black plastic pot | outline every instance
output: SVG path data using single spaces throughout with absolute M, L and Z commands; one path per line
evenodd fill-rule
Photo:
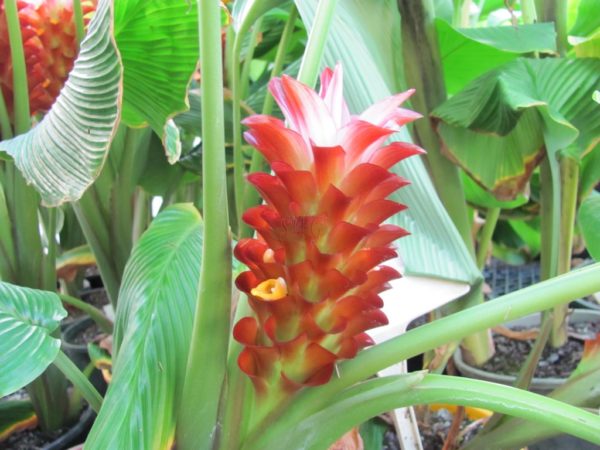
M 62 349 L 77 366 L 80 370 L 84 370 L 91 362 L 86 344 L 75 343 L 75 339 L 94 323 L 92 319 L 88 316 L 84 316 L 75 320 L 64 329 L 62 333 Z M 107 387 L 106 383 L 102 376 L 101 372 L 96 369 L 94 369 L 90 377 L 92 383 L 101 394 L 105 392 Z
M 92 409 L 88 407 L 82 414 L 78 422 L 68 430 L 68 431 L 52 442 L 42 447 L 42 450 L 67 450 L 75 445 L 83 443 L 95 419 L 96 415 Z

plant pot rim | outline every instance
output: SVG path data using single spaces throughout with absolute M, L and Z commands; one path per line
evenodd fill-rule
M 84 350 L 87 355 L 87 344 L 81 344 L 73 343 L 72 340 L 77 334 L 78 332 L 83 331 L 95 322 L 93 320 L 89 315 L 85 315 L 77 318 L 67 325 L 64 329 L 62 333 L 62 344 L 63 350 Z
M 462 350 L 459 346 L 453 356 L 453 361 L 457 369 L 463 376 L 495 382 L 508 385 L 513 385 L 516 380 L 516 376 L 489 372 L 473 366 L 465 362 L 462 355 Z M 531 383 L 531 389 L 537 392 L 546 393 L 560 387 L 568 378 L 550 377 L 533 377 Z M 580 309 L 571 309 L 569 319 L 578 322 L 589 320 L 590 316 L 600 321 L 600 311 Z M 541 313 L 534 313 L 506 323 L 507 326 L 518 326 L 524 324 L 531 325 L 535 323 L 539 324 L 541 320 Z

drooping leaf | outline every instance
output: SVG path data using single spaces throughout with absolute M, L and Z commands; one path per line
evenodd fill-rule
M 14 400 L 0 401 L 0 444 L 4 441 L 12 434 L 24 430 L 37 427 L 38 421 L 31 401 Z
M 198 35 L 197 2 L 186 0 L 120 0 L 115 3 L 115 39 L 122 59 L 123 69 L 123 107 L 122 118 L 125 123 L 131 126 L 150 125 L 159 136 L 165 136 L 172 128 L 164 128 L 169 119 L 177 113 L 187 110 L 188 106 L 186 92 L 198 60 Z M 175 157 L 170 153 L 170 160 Z
M 53 337 L 52 333 L 58 328 L 60 322 L 67 314 L 63 308 L 59 297 L 55 293 L 17 286 L 0 281 L 0 398 L 13 392 L 28 384 L 40 375 L 54 360 L 60 349 L 60 340 Z
M 510 209 L 517 208 L 527 203 L 528 197 L 520 193 L 515 200 L 509 201 L 501 201 L 482 188 L 467 175 L 463 171 L 462 178 L 463 186 L 466 198 L 469 203 L 474 206 L 482 209 L 493 208 Z
M 439 128 L 448 156 L 454 160 L 480 184 L 501 199 L 512 199 L 523 185 L 541 154 L 542 143 L 550 156 L 569 146 L 575 146 L 581 157 L 593 149 L 600 139 L 600 116 L 591 96 L 600 79 L 600 60 L 591 58 L 573 60 L 556 58 L 534 60 L 521 58 L 489 73 L 473 81 L 463 90 L 436 109 L 432 114 L 441 121 Z
M 579 209 L 578 218 L 582 233 L 583 234 L 587 249 L 590 254 L 596 261 L 600 261 L 600 194 L 594 192 L 584 200 Z
M 443 122 L 438 125 L 438 130 L 443 142 L 442 150 L 451 159 L 463 168 L 469 175 L 471 179 L 490 192 L 501 202 L 510 202 L 521 193 L 535 168 L 544 155 L 544 145 L 542 129 L 542 120 L 536 110 L 531 110 L 524 113 L 516 127 L 507 136 L 499 136 L 489 133 L 480 133 L 448 124 Z
M 68 281 L 72 281 L 75 277 L 79 269 L 91 266 L 96 264 L 96 260 L 89 246 L 87 245 L 82 245 L 67 251 L 58 256 L 56 262 L 56 266 L 57 276 Z
M 596 444 L 600 444 L 600 419 L 598 415 L 547 397 L 507 386 L 478 380 L 442 375 L 425 375 L 419 372 L 396 377 L 386 377 L 363 382 L 342 392 L 336 402 L 294 425 L 293 429 L 281 434 L 273 435 L 261 442 L 267 449 L 276 442 L 282 448 L 324 448 L 351 427 L 373 416 L 395 408 L 418 404 L 443 403 L 477 407 L 492 410 L 538 422 L 586 439 Z
M 489 27 L 464 28 L 458 29 L 454 28 L 444 20 L 438 19 L 436 25 L 446 87 L 449 93 L 456 93 L 474 79 L 486 72 L 513 60 L 523 54 L 535 51 L 544 52 L 554 52 L 556 48 L 556 35 L 553 23 L 541 23 L 529 25 Z
M 10 140 L 0 143 L 0 149 L 13 157 L 17 166 L 24 176 L 40 193 L 45 205 L 55 206 L 68 201 L 77 200 L 98 175 L 106 158 L 109 146 L 117 125 L 122 92 L 121 79 L 122 73 L 115 44 L 110 32 L 112 19 L 110 0 L 100 0 L 94 17 L 90 23 L 88 35 L 81 44 L 80 53 L 66 83 L 51 110 L 37 126 L 27 133 Z
M 343 7 L 338 7 L 326 44 L 323 64 L 332 67 L 340 61 L 344 68 L 344 79 L 345 93 L 352 113 L 361 112 L 376 101 L 395 93 L 394 85 L 399 76 L 395 70 L 398 54 L 397 47 L 389 37 L 397 35 L 400 19 L 395 1 L 365 2 L 358 0 L 345 0 Z M 480 275 L 459 234 L 444 209 L 421 160 L 416 158 L 411 158 L 399 164 L 394 170 L 413 183 L 410 187 L 401 190 L 393 199 L 407 205 L 408 209 L 391 219 L 396 223 L 411 232 L 411 237 L 398 241 L 399 251 L 410 273 L 468 282 L 477 279 Z M 301 0 L 296 3 L 305 23 L 310 24 L 314 17 L 317 2 Z M 397 135 L 403 142 L 412 140 L 406 129 Z M 436 258 L 424 258 L 423 255 L 436 255 Z
M 599 145 L 582 159 L 581 165 L 580 186 L 580 191 L 585 195 L 591 191 L 600 181 L 600 147 Z
M 201 230 L 202 222 L 198 211 L 191 204 L 178 204 L 168 208 L 158 215 L 136 245 L 126 267 L 118 304 L 113 355 L 113 375 L 103 406 L 86 442 L 85 449 L 169 449 L 174 439 L 176 410 L 181 395 L 197 294 L 202 244 Z
M 43 202 L 50 206 L 77 200 L 100 173 L 120 116 L 125 124 L 133 126 L 150 125 L 163 140 L 169 161 L 174 162 L 178 157 L 178 139 L 169 119 L 177 113 L 187 109 L 187 89 L 198 58 L 197 3 L 186 0 L 125 0 L 114 3 L 114 21 L 112 0 L 100 0 L 86 38 L 67 82 L 56 102 L 40 124 L 28 133 L 0 144 L 0 149 L 11 155 L 27 180 L 41 193 Z

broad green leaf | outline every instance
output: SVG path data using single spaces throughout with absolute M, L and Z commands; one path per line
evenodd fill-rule
M 293 428 L 262 442 L 264 448 L 268 448 L 277 442 L 278 448 L 326 448 L 347 430 L 367 419 L 386 411 L 411 405 L 442 403 L 477 407 L 500 412 L 552 426 L 561 431 L 572 434 L 600 445 L 600 417 L 596 414 L 541 395 L 502 385 L 478 380 L 442 375 L 425 375 L 421 373 L 412 373 L 401 376 L 380 378 L 363 382 L 342 392 L 337 401 L 309 417 L 294 424 Z
M 446 87 L 449 93 L 456 93 L 469 82 L 488 71 L 513 60 L 523 54 L 535 51 L 546 52 L 552 52 L 556 50 L 556 35 L 553 23 L 542 23 L 530 25 L 468 28 L 455 29 L 445 21 L 438 19 L 436 25 Z
M 463 172 L 462 175 L 463 186 L 466 198 L 469 203 L 480 209 L 492 208 L 511 209 L 517 208 L 527 203 L 528 201 L 528 197 L 520 193 L 515 200 L 509 201 L 501 201 L 479 186 L 476 182 Z
M 116 316 L 112 382 L 109 387 L 101 410 L 87 439 L 85 449 L 169 449 L 173 443 L 175 428 L 176 409 L 180 399 L 191 336 L 195 302 L 197 298 L 202 248 L 202 222 L 198 211 L 190 204 L 180 204 L 167 208 L 157 216 L 135 246 L 125 270 Z
M 0 443 L 1 443 L 12 434 L 22 430 L 33 428 L 37 427 L 37 418 L 31 402 L 29 401 L 15 400 L 10 400 L 6 401 L 0 401 Z
M 578 12 L 576 21 L 572 28 L 569 31 L 569 35 L 574 36 L 588 36 L 595 32 L 600 26 L 600 15 L 598 9 L 598 0 L 580 0 L 578 5 L 577 12 Z
M 13 157 L 17 166 L 24 176 L 40 193 L 44 204 L 51 206 L 78 199 L 99 174 L 106 158 L 109 146 L 117 125 L 122 92 L 121 81 L 122 73 L 115 44 L 110 33 L 112 18 L 112 0 L 100 0 L 97 10 L 90 24 L 88 34 L 81 45 L 81 50 L 67 81 L 53 107 L 40 123 L 30 131 L 13 139 L 0 143 L 0 150 L 5 151 Z
M 573 50 L 578 58 L 589 57 L 600 58 L 600 30 L 593 35 L 586 39 L 579 41 L 574 45 Z
M 63 308 L 59 297 L 55 293 L 27 288 L 0 282 L 0 368 L 0 398 L 13 392 L 28 384 L 40 375 L 54 360 L 60 349 L 60 340 L 52 337 L 52 333 L 58 328 L 60 322 L 67 314 Z
M 0 144 L 0 149 L 12 156 L 24 176 L 40 193 L 44 204 L 51 206 L 78 199 L 99 174 L 105 161 L 120 116 L 125 124 L 136 127 L 149 124 L 163 140 L 169 161 L 176 161 L 178 157 L 178 140 L 169 118 L 187 109 L 187 89 L 198 58 L 197 4 L 188 0 L 100 0 L 88 32 L 69 78 L 56 102 L 40 124 L 26 134 Z
M 438 125 L 438 130 L 443 142 L 442 150 L 451 159 L 463 168 L 476 183 L 493 194 L 499 201 L 510 202 L 521 193 L 535 168 L 544 155 L 544 143 L 542 129 L 542 120 L 536 110 L 530 110 L 523 114 L 517 126 L 505 136 L 500 136 L 489 133 L 480 133 L 448 124 L 443 122 Z
M 159 136 L 165 136 L 171 129 L 164 126 L 172 116 L 188 109 L 187 96 L 186 92 L 198 60 L 198 35 L 197 2 L 186 0 L 121 0 L 115 2 L 114 35 L 123 63 L 123 121 L 130 126 L 140 126 L 148 123 Z M 168 154 L 171 161 L 173 154 Z
M 600 194 L 595 192 L 584 200 L 579 209 L 578 218 L 581 230 L 589 253 L 596 261 L 600 261 Z
M 347 0 L 336 11 L 325 49 L 323 65 L 331 67 L 340 61 L 344 68 L 345 95 L 352 113 L 361 112 L 375 102 L 389 96 L 396 91 L 393 86 L 397 77 L 394 71 L 399 49 L 389 37 L 396 35 L 400 20 L 395 1 L 389 0 L 374 3 L 357 0 Z M 412 182 L 411 186 L 400 190 L 394 199 L 408 205 L 408 209 L 393 218 L 394 222 L 408 230 L 412 236 L 398 240 L 397 244 L 408 271 L 412 273 L 460 281 L 472 282 L 480 275 L 460 236 L 439 200 L 428 174 L 421 160 L 415 157 L 401 162 L 394 170 Z M 317 1 L 297 1 L 297 6 L 305 23 L 310 24 L 314 17 Z M 409 133 L 405 128 L 397 137 L 404 141 L 411 141 Z M 426 257 L 422 255 L 435 255 L 435 257 Z
M 593 149 L 600 139 L 600 116 L 592 95 L 600 80 L 600 60 L 591 58 L 573 60 L 556 58 L 549 58 L 537 60 L 520 58 L 473 81 L 463 90 L 436 109 L 432 115 L 442 121 L 439 130 L 449 156 L 459 164 L 480 184 L 501 199 L 514 198 L 540 156 L 542 142 L 550 156 L 560 150 L 574 145 L 581 157 Z

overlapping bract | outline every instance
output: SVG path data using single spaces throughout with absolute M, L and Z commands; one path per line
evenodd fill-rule
M 23 42 L 29 90 L 31 115 L 47 111 L 51 106 L 58 95 L 72 68 L 77 52 L 76 29 L 75 25 L 72 0 L 18 0 L 17 4 Z M 0 87 L 10 113 L 13 108 L 13 85 L 9 38 L 4 7 L 4 0 L 0 0 L 0 56 Z M 82 0 L 82 8 L 86 21 L 95 8 L 96 0 Z
M 263 154 L 270 164 L 273 174 L 259 173 L 250 174 L 247 180 L 257 188 L 266 203 L 247 210 L 242 219 L 257 231 L 257 238 L 241 240 L 235 248 L 235 256 L 250 268 L 236 279 L 237 287 L 247 295 L 255 316 L 241 319 L 234 328 L 234 337 L 245 346 L 238 360 L 240 368 L 251 377 L 259 393 L 276 386 L 289 391 L 308 385 L 320 385 L 330 380 L 336 360 L 354 357 L 359 350 L 373 343 L 365 331 L 387 323 L 379 293 L 389 287 L 387 282 L 400 276 L 394 269 L 379 264 L 397 255 L 390 243 L 408 233 L 402 228 L 381 223 L 405 207 L 386 198 L 408 182 L 388 170 L 403 158 L 423 152 L 420 148 L 410 143 L 396 142 L 383 146 L 386 139 L 403 125 L 420 117 L 417 113 L 399 107 L 413 92 L 409 91 L 388 98 L 374 105 L 358 116 L 350 115 L 343 97 L 342 70 L 339 65 L 334 71 L 327 69 L 321 74 L 321 88 L 319 94 L 288 76 L 271 80 L 269 88 L 287 119 L 287 124 L 271 116 L 255 115 L 243 121 L 249 129 L 245 134 L 246 140 Z

